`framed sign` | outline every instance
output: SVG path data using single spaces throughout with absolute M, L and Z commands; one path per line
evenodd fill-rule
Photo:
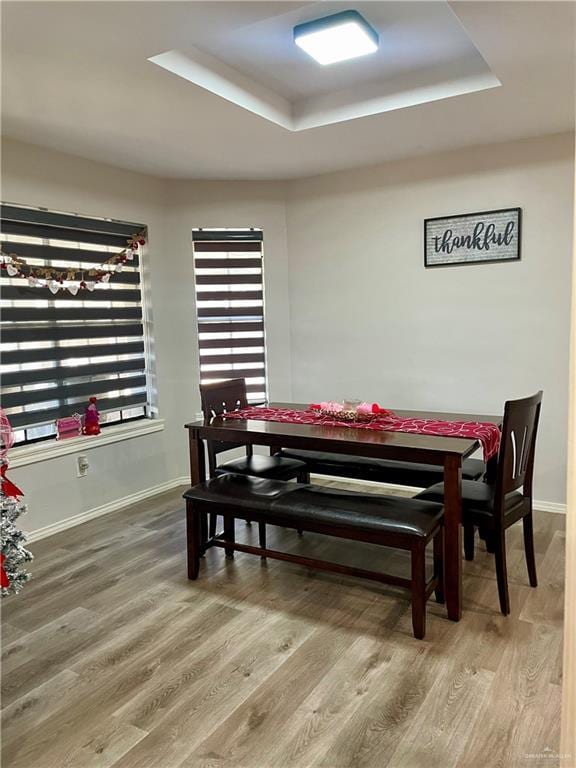
M 521 208 L 513 208 L 428 219 L 424 220 L 424 255 L 425 267 L 431 267 L 519 260 L 521 249 Z

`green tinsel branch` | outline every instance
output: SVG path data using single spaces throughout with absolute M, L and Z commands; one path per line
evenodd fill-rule
M 27 536 L 15 525 L 16 521 L 26 510 L 26 506 L 17 498 L 2 494 L 0 508 L 0 542 L 3 558 L 2 567 L 9 581 L 9 587 L 2 587 L 1 592 L 3 597 L 18 593 L 29 579 L 30 575 L 23 566 L 34 558 L 31 553 L 24 545 Z

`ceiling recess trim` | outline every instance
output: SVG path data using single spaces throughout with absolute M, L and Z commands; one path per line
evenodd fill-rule
M 476 66 L 467 66 L 465 61 L 459 69 L 458 77 L 454 78 L 453 69 L 440 67 L 431 68 L 424 76 L 420 73 L 409 75 L 401 81 L 395 80 L 393 93 L 385 81 L 368 83 L 357 87 L 292 102 L 213 56 L 196 48 L 172 50 L 150 57 L 148 61 L 289 131 L 296 132 L 378 114 L 501 86 L 499 79 L 488 69 L 479 72 Z

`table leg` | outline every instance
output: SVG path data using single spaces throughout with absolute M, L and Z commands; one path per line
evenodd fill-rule
M 496 481 L 496 476 L 498 463 L 497 460 L 497 454 L 487 462 L 486 467 L 486 472 L 485 474 L 486 482 L 491 485 L 494 485 Z
M 447 456 L 444 465 L 445 552 L 444 566 L 445 570 L 445 594 L 448 616 L 452 621 L 459 621 L 462 613 L 462 543 L 461 510 L 462 505 L 461 490 L 461 458 L 457 456 Z
M 199 438 L 198 433 L 194 430 L 189 430 L 189 451 L 190 465 L 191 485 L 194 486 L 206 480 L 206 472 L 204 442 Z M 208 539 L 208 530 L 207 517 L 205 513 L 199 513 L 200 521 L 200 551 L 202 555 L 206 549 L 205 544 Z
M 201 482 L 205 481 L 206 477 L 205 454 L 203 440 L 200 439 L 196 430 L 189 429 L 189 448 L 190 468 L 191 482 L 192 486 L 196 485 Z

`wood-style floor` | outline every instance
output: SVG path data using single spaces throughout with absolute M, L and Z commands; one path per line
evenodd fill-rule
M 183 503 L 177 490 L 115 514 L 109 514 L 34 545 L 33 579 L 19 596 L 3 601 L 3 768 L 392 768 L 499 768 L 555 766 L 559 741 L 564 533 L 562 516 L 537 512 L 535 536 L 540 585 L 535 591 L 528 586 L 519 527 L 510 529 L 508 549 L 512 614 L 505 618 L 499 614 L 493 560 L 480 545 L 474 562 L 464 564 L 464 618 L 458 625 L 445 619 L 443 607 L 429 602 L 427 640 L 412 639 L 409 601 L 402 592 L 379 584 L 310 571 L 293 565 L 237 553 L 235 561 L 226 561 L 222 551 L 209 551 L 197 582 L 185 578 Z M 269 545 L 352 561 L 367 567 L 405 569 L 405 557 L 380 549 L 269 527 Z M 257 539 L 257 527 L 238 523 L 238 539 Z

